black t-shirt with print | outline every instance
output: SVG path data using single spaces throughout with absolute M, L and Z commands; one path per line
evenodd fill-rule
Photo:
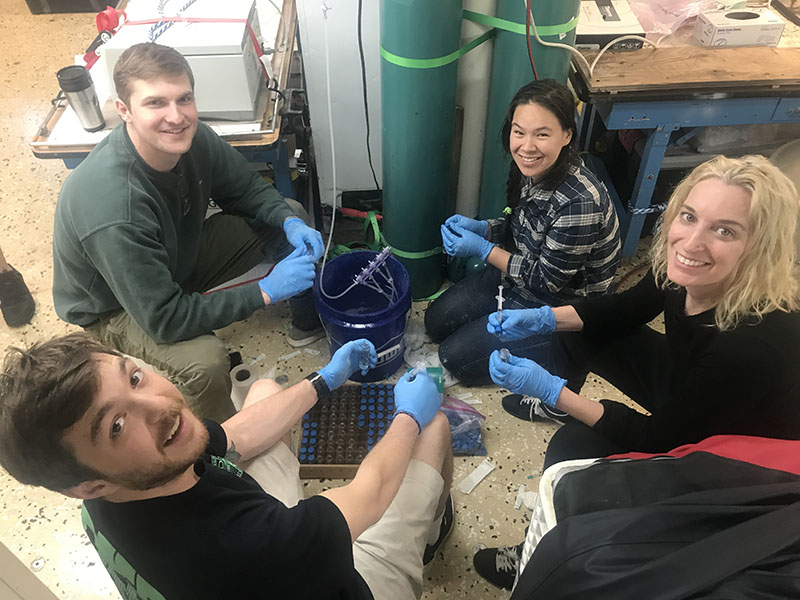
M 348 600 L 372 600 L 373 596 L 354 566 L 349 529 L 343 515 L 331 501 L 320 495 L 307 499 L 290 509 L 264 491 L 252 477 L 224 458 L 228 438 L 219 424 L 205 420 L 210 437 L 206 453 L 194 466 L 200 479 L 191 489 L 175 495 L 124 503 L 90 500 L 84 503 L 83 518 L 84 528 L 125 600 L 233 599 L 302 598 Z

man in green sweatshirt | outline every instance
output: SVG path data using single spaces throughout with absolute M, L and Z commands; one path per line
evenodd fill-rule
M 169 375 L 200 416 L 225 421 L 232 413 L 228 351 L 212 331 L 244 318 L 265 305 L 289 299 L 293 320 L 288 341 L 301 346 L 322 336 L 311 293 L 315 263 L 324 250 L 320 234 L 303 223 L 307 216 L 297 202 L 285 200 L 253 170 L 239 153 L 197 119 L 192 71 L 184 58 L 172 48 L 148 42 L 131 47 L 121 55 L 115 67 L 116 108 L 124 121 L 100 142 L 63 184 L 56 210 L 54 229 L 54 306 L 60 318 L 85 328 L 114 349 L 140 358 Z M 208 294 L 202 293 L 243 273 L 262 261 L 265 253 L 277 262 L 271 273 L 260 281 Z M 223 211 L 206 219 L 210 199 Z

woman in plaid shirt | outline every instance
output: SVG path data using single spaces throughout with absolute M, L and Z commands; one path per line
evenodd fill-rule
M 541 361 L 547 357 L 548 336 L 536 336 L 505 343 L 487 331 L 487 318 L 497 307 L 498 286 L 503 285 L 504 308 L 531 308 L 547 305 L 557 306 L 578 298 L 609 293 L 620 256 L 620 243 L 617 218 L 612 201 L 603 183 L 586 167 L 576 150 L 575 98 L 566 87 L 552 80 L 538 80 L 522 86 L 510 103 L 502 129 L 502 144 L 512 158 L 507 184 L 505 218 L 478 221 L 456 214 L 447 219 L 441 229 L 444 248 L 449 255 L 465 257 L 478 256 L 489 264 L 487 268 L 462 280 L 447 290 L 431 304 L 425 316 L 426 329 L 434 341 L 440 343 L 439 354 L 442 364 L 466 385 L 484 385 L 491 382 L 488 372 L 489 355 L 504 345 L 515 355 Z

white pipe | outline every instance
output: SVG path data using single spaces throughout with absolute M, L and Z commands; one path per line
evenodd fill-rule
M 456 205 L 456 212 L 472 218 L 478 213 L 483 152 L 486 133 L 485 129 L 493 48 L 493 43 L 486 42 L 480 45 L 459 59 L 457 102 L 464 108 L 463 131 Z M 465 44 L 486 32 L 489 27 L 464 19 L 462 26 L 461 44 Z M 464 0 L 464 9 L 494 16 L 496 8 L 496 0 Z

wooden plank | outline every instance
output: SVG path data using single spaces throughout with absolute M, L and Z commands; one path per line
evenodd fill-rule
M 591 78 L 583 65 L 573 62 L 590 93 L 612 93 L 659 89 L 670 90 L 700 89 L 706 92 L 723 91 L 732 89 L 745 90 L 761 87 L 800 88 L 800 48 L 745 47 L 735 48 L 706 48 L 694 46 L 655 48 L 648 47 L 632 52 L 607 52 L 600 59 Z M 597 52 L 583 52 L 590 64 L 594 59 Z
M 360 465 L 356 464 L 301 464 L 299 470 L 299 477 L 302 479 L 353 479 Z

